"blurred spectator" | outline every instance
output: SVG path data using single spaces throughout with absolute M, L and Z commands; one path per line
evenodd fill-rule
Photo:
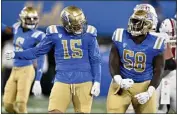
M 5 41 L 4 46 L 2 50 L 2 68 L 1 72 L 2 70 L 1 83 L 2 83 L 1 86 L 1 91 L 2 95 L 4 92 L 4 88 L 7 81 L 10 76 L 11 70 L 13 66 L 13 60 L 6 60 L 4 53 L 5 55 L 5 51 L 9 50 L 13 50 L 13 43 L 12 45 L 13 41 L 12 39 L 10 40 Z

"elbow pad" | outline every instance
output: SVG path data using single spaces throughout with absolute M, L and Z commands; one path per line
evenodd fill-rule
M 175 60 L 172 59 L 174 58 L 171 58 L 165 61 L 165 70 L 170 70 L 171 71 L 176 69 L 176 64 Z

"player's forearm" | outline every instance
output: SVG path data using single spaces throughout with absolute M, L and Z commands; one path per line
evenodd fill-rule
M 112 77 L 114 77 L 116 75 L 120 75 L 120 71 L 118 67 L 114 62 L 113 64 L 113 61 L 109 63 L 110 72 Z
M 154 86 L 152 87 L 157 88 L 159 85 L 162 79 L 162 74 L 164 70 L 164 68 L 158 69 L 160 68 L 155 68 L 154 71 L 153 79 L 151 81 L 149 86 Z
M 37 68 L 36 73 L 37 71 L 36 76 L 35 80 L 40 81 L 42 77 L 43 71 L 44 59 L 44 55 L 43 55 L 38 58 L 37 59 Z
M 111 52 L 109 58 L 109 65 L 111 76 L 114 77 L 116 75 L 120 75 L 120 72 L 119 65 L 120 67 L 119 62 L 119 57 L 116 49 L 115 46 L 112 46 Z
M 94 78 L 94 81 L 101 82 L 101 57 L 99 52 L 98 54 L 94 56 L 95 55 L 91 55 L 90 62 L 91 66 L 92 74 Z
M 14 59 L 19 59 L 30 60 L 38 58 L 37 57 L 36 52 L 36 48 L 31 48 L 33 49 L 29 49 L 21 52 L 15 52 L 15 56 Z
M 153 77 L 151 81 L 149 86 L 154 86 L 152 87 L 157 88 L 159 85 L 162 79 L 162 74 L 164 70 L 165 62 L 163 54 L 161 54 L 155 57 L 157 58 L 154 59 L 153 72 Z
M 95 81 L 100 83 L 101 81 L 101 63 L 96 63 L 91 65 L 92 69 L 92 73 L 94 78 L 94 83 Z

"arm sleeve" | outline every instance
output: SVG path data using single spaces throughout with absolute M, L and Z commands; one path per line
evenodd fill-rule
M 172 71 L 176 69 L 176 63 L 174 59 L 172 58 L 165 60 L 165 70 L 169 70 Z
M 37 67 L 35 80 L 40 81 L 42 77 L 43 70 L 44 60 L 44 55 L 43 55 L 37 58 Z
M 53 36 L 49 35 L 47 35 L 36 47 L 28 49 L 29 50 L 25 50 L 21 52 L 15 52 L 15 57 L 13 58 L 18 59 L 24 59 L 29 60 L 38 58 L 40 56 L 48 53 L 54 44 L 53 39 L 52 41 Z
M 94 81 L 101 82 L 101 58 L 99 48 L 98 43 L 95 37 L 89 45 L 89 59 L 90 61 L 92 74 L 94 78 Z
M 43 72 L 44 60 L 44 55 L 42 55 L 38 57 L 37 60 L 37 66 L 36 73 L 35 80 L 40 81 L 42 77 Z M 41 34 L 39 31 L 40 36 L 39 34 L 39 38 L 38 36 L 37 38 L 39 42 L 42 41 L 45 37 L 45 35 L 42 31 Z

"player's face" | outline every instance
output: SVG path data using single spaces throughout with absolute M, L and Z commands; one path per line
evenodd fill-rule
M 24 24 L 25 22 L 24 26 L 21 27 L 27 28 L 31 29 L 29 28 L 35 28 L 36 24 L 37 24 L 39 19 L 38 18 L 37 16 L 30 17 L 28 16 L 24 18 Z
M 20 14 L 19 14 L 23 29 L 24 28 L 31 29 L 35 29 L 39 21 L 39 19 L 37 11 L 32 7 L 25 7 L 21 12 Z

